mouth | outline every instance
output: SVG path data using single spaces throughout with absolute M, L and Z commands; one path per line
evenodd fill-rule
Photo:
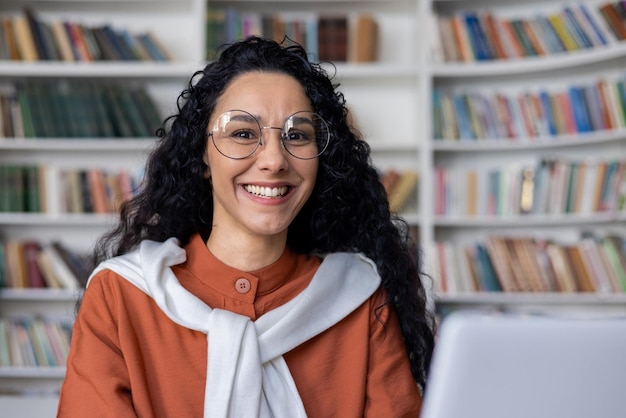
M 247 192 L 255 196 L 269 199 L 274 198 L 279 198 L 287 195 L 291 187 L 289 186 L 267 187 L 247 184 L 242 187 L 247 191 Z

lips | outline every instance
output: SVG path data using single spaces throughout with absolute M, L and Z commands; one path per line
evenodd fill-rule
M 269 187 L 260 186 L 248 184 L 243 186 L 245 190 L 249 193 L 259 197 L 268 198 L 277 198 L 285 196 L 289 191 L 289 186 Z

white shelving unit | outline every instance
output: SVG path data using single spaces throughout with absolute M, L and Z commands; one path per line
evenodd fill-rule
M 463 63 L 434 63 L 429 59 L 423 68 L 429 87 L 423 90 L 424 100 L 429 102 L 434 87 L 444 87 L 461 91 L 505 89 L 512 87 L 561 85 L 600 76 L 620 73 L 626 62 L 626 45 L 619 43 L 604 47 L 550 56 Z M 457 167 L 473 167 L 498 164 L 503 165 L 532 160 L 540 156 L 552 156 L 581 158 L 592 155 L 601 158 L 626 157 L 626 130 L 599 131 L 583 134 L 536 138 L 532 141 L 435 141 L 432 137 L 432 104 L 419 121 L 426 125 L 428 141 L 423 144 L 424 178 L 422 195 L 423 201 L 433 202 L 435 198 L 434 187 L 434 166 Z M 434 205 L 424 205 L 421 212 L 423 245 L 428 249 L 436 241 L 448 240 L 457 243 L 465 243 L 482 240 L 489 234 L 531 236 L 569 243 L 577 242 L 582 231 L 591 231 L 600 235 L 611 233 L 626 237 L 626 212 L 597 213 L 585 215 L 576 214 L 491 216 L 441 216 L 435 214 Z M 462 308 L 557 310 L 589 313 L 626 312 L 626 296 L 622 294 L 601 295 L 591 294 L 509 294 L 502 292 L 449 295 L 444 294 L 436 297 L 437 307 L 443 311 Z M 451 15 L 465 11 L 491 10 L 503 15 L 514 13 L 525 16 L 552 11 L 566 4 L 558 0 L 547 2 L 532 1 L 521 4 L 511 1 L 479 0 L 473 1 L 431 0 L 426 12 Z M 584 2 L 591 8 L 601 3 L 593 0 Z M 420 39 L 429 37 L 423 32 Z
M 34 62 L 0 61 L 0 87 L 10 89 L 14 82 L 20 80 L 106 80 L 124 84 L 144 86 L 159 106 L 163 117 L 174 113 L 177 97 L 193 73 L 204 67 L 205 17 L 206 3 L 202 0 L 181 0 L 174 2 L 162 0 L 77 0 L 73 1 L 53 0 L 0 2 L 0 15 L 9 16 L 21 14 L 26 6 L 31 7 L 42 21 L 62 20 L 93 26 L 109 24 L 114 28 L 127 29 L 132 33 L 151 32 L 171 54 L 173 60 L 166 62 L 62 62 L 40 61 Z M 20 139 L 0 139 L 0 163 L 49 164 L 64 168 L 88 168 L 95 167 L 111 169 L 140 167 L 153 143 L 152 138 L 97 138 L 66 139 L 62 138 Z M 41 242 L 60 240 L 69 247 L 83 252 L 87 251 L 101 233 L 115 221 L 111 215 L 53 213 L 0 213 L 0 238 L 5 239 L 35 239 Z M 58 393 L 65 371 L 63 367 L 35 368 L 14 368 L 0 368 L 0 408 L 6 416 L 37 417 L 55 417 Z M 0 294 L 0 316 L 36 315 L 61 317 L 72 321 L 77 295 L 69 291 L 1 289 Z

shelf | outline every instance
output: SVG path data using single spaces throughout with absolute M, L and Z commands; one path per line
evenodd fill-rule
M 394 153 L 398 152 L 407 153 L 411 152 L 415 153 L 419 151 L 419 144 L 404 142 L 382 142 L 388 140 L 384 139 L 379 140 L 377 139 L 368 139 L 367 142 L 370 146 L 371 150 L 377 153 Z
M 324 69 L 331 75 L 336 71 L 339 78 L 343 77 L 352 79 L 361 78 L 371 78 L 386 79 L 391 77 L 402 78 L 417 77 L 419 70 L 417 66 L 405 63 L 390 63 L 378 62 L 376 63 L 338 63 L 334 65 L 326 63 L 321 64 Z
M 105 151 L 109 152 L 130 151 L 146 151 L 154 145 L 154 138 L 139 139 L 131 138 L 77 138 L 73 139 L 59 138 L 33 139 L 34 138 L 0 138 L 0 150 L 49 151 Z
M 511 75 L 546 72 L 586 65 L 597 64 L 626 56 L 626 43 L 619 44 L 562 54 L 539 57 L 529 57 L 514 59 L 495 60 L 466 63 L 449 63 L 433 64 L 431 70 L 434 77 L 442 78 L 473 77 L 489 77 L 501 75 Z
M 626 294 L 607 294 L 585 293 L 522 293 L 483 292 L 479 293 L 469 293 L 449 295 L 439 295 L 434 298 L 436 304 L 448 306 L 453 305 L 497 306 L 526 305 L 567 306 L 598 307 L 596 306 L 609 307 L 619 307 L 626 308 Z
M 0 300 L 22 301 L 69 302 L 75 302 L 78 292 L 73 290 L 61 289 L 53 289 L 43 288 L 39 289 L 31 288 L 21 289 L 5 288 L 0 290 Z
M 622 142 L 626 142 L 626 129 L 620 129 L 616 130 L 605 130 L 586 133 L 554 136 L 548 136 L 532 138 L 522 138 L 494 140 L 485 139 L 473 140 L 434 140 L 432 143 L 433 150 L 437 152 L 464 152 L 468 151 L 473 152 L 500 151 L 521 150 L 523 149 L 532 150 L 573 147 L 614 143 Z
M 0 367 L 0 379 L 4 378 L 37 379 L 48 378 L 63 379 L 65 375 L 66 367 L 52 366 L 50 367 Z
M 473 228 L 496 227 L 527 226 L 531 227 L 544 226 L 579 226 L 594 225 L 611 224 L 619 222 L 626 222 L 626 212 L 618 212 L 616 213 L 600 213 L 588 215 L 572 214 L 548 214 L 508 216 L 481 216 L 471 217 L 467 216 L 463 217 L 435 216 L 434 223 L 436 227 L 468 227 Z
M 150 62 L 73 62 L 51 61 L 26 62 L 16 61 L 0 61 L 0 78 L 98 78 L 105 77 L 110 79 L 123 78 L 156 79 L 162 78 L 167 79 L 176 78 L 187 79 L 196 71 L 202 69 L 202 63 L 188 63 Z
M 7 225 L 16 226 L 20 225 L 39 226 L 74 226 L 78 227 L 91 226 L 105 226 L 114 222 L 116 215 L 112 214 L 94 214 L 90 213 L 82 214 L 67 213 L 59 214 L 31 213 L 0 213 L 0 225 Z

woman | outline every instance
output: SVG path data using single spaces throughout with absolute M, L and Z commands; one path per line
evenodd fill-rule
M 58 416 L 163 417 L 272 417 L 389 417 L 418 416 L 433 345 L 433 332 L 418 268 L 417 252 L 411 246 L 402 223 L 390 215 L 385 192 L 370 161 L 369 149 L 348 122 L 345 100 L 320 67 L 308 61 L 305 51 L 297 45 L 285 47 L 259 37 L 233 44 L 194 78 L 179 99 L 179 111 L 161 130 L 162 138 L 148 161 L 143 189 L 122 208 L 120 225 L 102 239 L 96 254 L 100 265 L 92 275 L 75 322 L 66 378 L 61 393 Z

